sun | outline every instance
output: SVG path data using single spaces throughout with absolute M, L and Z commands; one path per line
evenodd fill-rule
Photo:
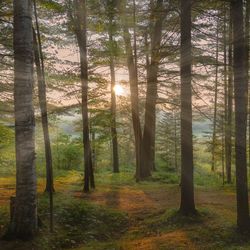
M 116 84 L 113 89 L 114 89 L 115 94 L 118 96 L 120 96 L 124 95 L 125 91 L 124 93 L 124 89 L 121 85 L 117 84 Z

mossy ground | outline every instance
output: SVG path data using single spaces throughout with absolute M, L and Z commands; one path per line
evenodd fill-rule
M 56 178 L 55 185 L 56 190 L 55 199 L 55 232 L 50 235 L 48 225 L 48 196 L 42 192 L 44 187 L 44 180 L 38 179 L 39 203 L 39 214 L 43 222 L 43 226 L 40 230 L 38 236 L 31 242 L 16 241 L 12 242 L 0 241 L 0 249 L 70 249 L 74 248 L 80 250 L 124 250 L 199 249 L 250 249 L 250 235 L 240 235 L 236 229 L 236 200 L 233 186 L 212 185 L 208 188 L 203 185 L 196 185 L 196 202 L 199 213 L 193 217 L 185 217 L 178 213 L 180 187 L 177 180 L 173 181 L 172 175 L 168 176 L 160 172 L 155 173 L 147 182 L 135 183 L 132 171 L 126 171 L 119 174 L 112 174 L 109 170 L 96 174 L 97 189 L 88 194 L 82 193 L 82 175 L 78 172 L 69 171 Z M 14 192 L 14 177 L 5 177 L 0 179 L 1 198 L 0 203 L 0 232 L 3 233 L 9 219 L 8 204 L 9 198 Z

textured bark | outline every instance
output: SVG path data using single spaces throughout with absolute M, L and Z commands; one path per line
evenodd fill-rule
M 32 238 L 35 234 L 37 230 L 37 203 L 36 184 L 35 161 L 35 143 L 34 133 L 35 123 L 32 99 L 33 81 L 33 46 L 32 23 L 32 5 L 30 0 L 14 0 L 14 83 L 14 94 L 15 116 L 15 132 L 16 154 L 16 195 L 13 219 L 10 226 L 10 233 L 19 238 L 26 239 Z
M 74 0 L 74 5 L 75 17 L 74 24 L 75 32 L 80 52 L 81 85 L 82 93 L 82 115 L 83 131 L 84 163 L 84 191 L 87 192 L 90 190 L 90 185 L 93 189 L 95 187 L 94 178 L 93 168 L 92 163 L 91 148 L 89 134 L 89 128 L 88 105 L 88 73 L 87 50 L 87 28 L 86 5 L 86 0 Z
M 191 0 L 181 0 L 181 67 L 180 71 L 181 77 L 181 197 L 180 212 L 186 215 L 195 213 L 194 193 L 193 172 L 193 152 L 192 129 L 192 101 L 191 78 L 192 57 L 191 38 Z
M 42 124 L 44 140 L 45 147 L 46 167 L 46 185 L 45 192 L 49 192 L 50 210 L 50 227 L 51 233 L 53 230 L 53 194 L 54 190 L 53 183 L 52 157 L 50 143 L 49 131 L 48 126 L 47 108 L 46 97 L 46 90 L 44 74 L 41 66 L 40 59 L 38 44 L 35 31 L 33 32 L 34 48 L 34 54 L 37 74 L 38 82 L 38 89 L 39 101 L 41 112 Z
M 157 94 L 158 72 L 160 60 L 160 47 L 162 35 L 162 30 L 163 20 L 166 14 L 162 11 L 163 7 L 163 0 L 158 0 L 153 10 L 152 17 L 154 24 L 152 25 L 151 44 L 151 61 L 147 68 L 147 87 L 145 109 L 145 117 L 143 139 L 143 150 L 142 159 L 145 171 L 145 176 L 142 177 L 147 177 L 151 175 L 151 170 L 154 169 L 155 140 L 156 116 L 156 106 Z
M 175 113 L 173 113 L 174 125 L 174 157 L 175 169 L 178 174 L 178 150 L 177 145 L 178 141 L 177 132 L 177 118 Z
M 247 112 L 247 98 L 248 88 L 246 78 L 246 65 L 245 61 L 246 55 L 245 56 L 246 51 L 245 44 L 243 18 L 243 0 L 232 0 L 231 3 L 232 12 L 233 30 L 233 43 L 234 47 L 233 62 L 234 81 L 235 103 L 235 125 L 236 129 L 235 131 L 236 175 L 236 183 L 237 205 L 237 226 L 240 231 L 244 231 L 249 230 L 250 227 L 249 220 L 248 187 L 247 178 L 247 166 L 246 143 Z
M 215 155 L 216 143 L 217 117 L 218 91 L 218 64 L 219 46 L 219 36 L 218 38 L 219 32 L 219 28 L 218 19 L 217 21 L 216 38 L 216 61 L 215 76 L 215 80 L 214 95 L 215 93 L 214 100 L 214 109 L 213 126 L 213 132 L 212 149 L 212 163 L 211 170 L 214 171 L 215 171 Z
M 227 11 L 227 7 L 225 3 L 224 10 L 224 16 L 223 35 L 223 47 L 224 67 L 223 71 L 224 77 L 224 107 L 223 124 L 223 128 L 222 147 L 223 147 L 222 154 L 222 162 L 223 162 L 222 166 L 222 170 L 223 186 L 225 182 L 225 163 L 227 155 L 227 139 L 226 141 L 227 133 L 227 127 L 228 107 L 228 76 L 227 57 Z
M 232 47 L 232 10 L 230 6 L 230 10 L 229 35 L 229 39 L 228 44 L 229 42 L 228 51 L 228 92 L 227 111 L 226 132 L 225 143 L 226 163 L 226 182 L 231 184 L 232 180 L 231 175 L 232 155 L 232 120 L 233 100 L 233 63 L 232 52 L 233 54 Z
M 128 70 L 129 74 L 130 92 L 132 116 L 133 127 L 135 140 L 136 156 L 136 180 L 139 181 L 142 177 L 142 171 L 143 167 L 141 163 L 141 155 L 142 135 L 141 126 L 139 114 L 139 106 L 138 89 L 138 85 L 137 72 L 133 54 L 133 50 L 131 44 L 131 36 L 129 32 L 127 18 L 125 13 L 126 5 L 126 1 L 122 0 L 121 2 L 120 0 L 119 6 L 121 14 L 122 23 L 123 37 L 124 40 L 127 59 Z
M 248 0 L 246 2 L 246 10 L 245 23 L 246 41 L 246 73 L 247 81 L 246 79 L 248 86 L 248 90 L 249 92 L 249 55 L 250 49 L 249 45 L 250 39 L 250 25 L 249 27 L 250 21 L 250 1 Z M 248 94 L 248 114 L 249 118 L 248 131 L 248 137 L 249 135 L 248 142 L 249 151 L 248 154 L 249 154 L 248 165 L 250 170 L 250 96 L 248 92 Z
M 115 173 L 119 173 L 119 164 L 118 145 L 117 133 L 116 124 L 116 96 L 114 88 L 115 86 L 115 68 L 113 52 L 111 50 L 110 53 L 110 63 L 111 83 L 111 133 L 112 141 L 113 161 L 113 172 Z M 109 25 L 109 41 L 112 46 L 114 42 L 113 38 L 112 23 L 114 17 L 113 16 L 111 12 L 110 16 Z
M 37 73 L 38 85 L 38 92 L 39 102 L 41 113 L 42 126 L 43 130 L 44 142 L 45 149 L 46 167 L 46 185 L 45 192 L 50 192 L 50 191 L 54 192 L 53 176 L 52 157 L 50 141 L 49 129 L 48 120 L 47 103 L 46 92 L 46 87 L 45 76 L 43 56 L 42 48 L 41 44 L 40 31 L 38 20 L 36 4 L 36 1 L 34 0 L 34 8 L 36 25 L 36 29 L 37 35 L 34 31 L 33 33 L 34 45 L 34 52 L 36 68 Z

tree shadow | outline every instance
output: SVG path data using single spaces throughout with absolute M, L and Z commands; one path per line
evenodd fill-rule
M 118 191 L 115 187 L 115 189 L 110 190 L 106 195 L 105 197 L 106 201 L 105 203 L 108 207 L 115 208 L 119 208 L 120 206 L 120 194 L 119 189 Z
M 108 207 L 115 208 L 120 208 L 121 203 L 120 202 L 120 188 L 115 186 L 111 186 L 110 191 L 107 192 L 105 196 L 105 203 Z M 111 178 L 111 182 L 112 184 L 112 179 L 115 179 L 115 174 L 113 174 Z

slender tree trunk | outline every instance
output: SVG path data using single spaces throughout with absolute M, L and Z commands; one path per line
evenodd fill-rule
M 246 55 L 245 56 L 246 51 L 245 44 L 243 18 L 243 0 L 232 0 L 231 3 L 232 12 L 233 30 L 233 36 L 234 54 L 233 58 L 234 64 L 233 63 L 234 79 L 235 105 L 235 124 L 236 128 L 235 135 L 236 164 L 236 183 L 237 205 L 237 224 L 240 231 L 245 231 L 250 229 L 249 219 L 248 188 L 247 179 L 247 167 L 246 144 L 247 111 L 247 98 L 248 88 L 246 80 L 246 65 L 245 61 Z
M 229 30 L 229 36 L 228 57 L 228 91 L 227 114 L 226 131 L 227 129 L 225 141 L 226 139 L 226 180 L 229 185 L 232 181 L 231 175 L 232 155 L 232 120 L 233 100 L 233 59 L 232 55 L 233 51 L 232 46 L 233 41 L 232 40 L 233 29 L 232 24 L 232 9 L 230 6 Z
M 23 239 L 28 239 L 33 237 L 37 230 L 37 202 L 36 183 L 35 160 L 35 136 L 34 132 L 35 124 L 33 105 L 32 101 L 33 81 L 33 45 L 32 22 L 32 4 L 31 0 L 14 0 L 14 83 L 14 95 L 15 117 L 15 132 L 16 154 L 16 195 L 14 213 L 10 228 L 10 234 Z
M 219 45 L 219 36 L 218 38 L 219 32 L 219 22 L 217 19 L 216 37 L 216 60 L 215 85 L 214 92 L 215 90 L 214 108 L 213 126 L 213 133 L 212 150 L 212 163 L 211 170 L 214 171 L 215 171 L 215 157 L 216 141 L 217 117 L 217 111 L 218 93 L 218 63 Z
M 178 153 L 177 148 L 178 139 L 177 136 L 177 120 L 175 112 L 173 115 L 174 123 L 174 153 L 175 169 L 177 173 L 178 171 L 178 158 L 177 151 Z
M 181 67 L 180 71 L 181 77 L 181 197 L 180 212 L 185 215 L 192 214 L 196 212 L 194 200 L 194 193 L 193 170 L 193 150 L 192 127 L 192 90 L 191 86 L 192 56 L 191 33 L 191 0 L 181 0 Z
M 35 61 L 37 73 L 38 83 L 38 90 L 39 102 L 41 113 L 42 126 L 43 130 L 44 142 L 45 149 L 46 167 L 46 185 L 45 192 L 50 192 L 50 191 L 54 192 L 53 176 L 52 157 L 50 141 L 49 130 L 48 119 L 47 106 L 46 89 L 45 76 L 43 56 L 41 41 L 40 35 L 40 31 L 37 13 L 36 2 L 36 0 L 32 0 L 34 1 L 34 11 L 35 15 L 36 27 L 37 34 L 36 35 L 35 30 L 33 34 L 34 38 L 34 47 L 35 51 L 34 53 L 35 57 Z
M 149 168 L 151 165 L 152 169 L 150 170 L 155 171 L 156 171 L 155 160 L 155 132 L 156 128 L 155 125 L 156 121 L 152 121 L 153 125 L 154 125 L 151 130 L 152 132 L 152 159 Z M 149 77 L 150 62 L 149 53 L 149 48 L 148 35 L 148 31 L 146 31 L 145 34 L 145 42 L 146 58 L 146 64 L 147 80 Z M 150 26 L 151 28 L 151 25 Z
M 141 124 L 140 122 L 139 111 L 138 84 L 137 71 L 134 59 L 132 46 L 131 45 L 131 38 L 128 27 L 128 23 L 127 18 L 125 13 L 126 5 L 126 1 L 122 0 L 119 4 L 121 14 L 123 34 L 123 38 L 124 40 L 127 59 L 128 70 L 129 74 L 129 78 L 131 98 L 132 119 L 135 139 L 136 157 L 136 180 L 139 181 L 142 179 L 141 170 L 143 167 L 141 164 L 141 155 L 142 137 Z
M 250 20 L 250 1 L 248 0 L 246 2 L 246 7 L 245 24 L 245 30 L 246 34 L 245 38 L 246 40 L 246 78 L 248 79 L 246 79 L 248 86 L 248 90 L 249 92 L 249 54 L 250 50 L 249 46 L 250 38 L 250 28 L 249 24 Z M 248 94 L 248 114 L 249 118 L 248 133 L 249 138 L 247 139 L 249 140 L 248 144 L 249 150 L 248 148 L 249 157 L 248 164 L 250 169 L 250 96 L 248 92 Z M 249 172 L 250 174 L 250 171 Z
M 228 74 L 227 69 L 227 10 L 226 5 L 225 3 L 224 9 L 224 13 L 223 40 L 224 45 L 223 49 L 224 65 L 224 90 L 224 118 L 222 123 L 223 129 L 223 138 L 222 142 L 223 148 L 222 154 L 223 154 L 222 176 L 223 180 L 223 186 L 225 183 L 225 164 L 227 156 L 228 151 L 227 146 L 227 131 L 228 103 L 228 89 L 227 78 Z
M 93 189 L 95 187 L 93 170 L 92 161 L 91 148 L 89 134 L 89 128 L 88 105 L 88 73 L 87 50 L 87 27 L 86 4 L 86 0 L 74 0 L 75 14 L 76 12 L 75 28 L 77 40 L 80 52 L 80 60 L 82 91 L 82 110 L 83 132 L 84 159 L 84 191 L 87 192 L 90 190 L 90 185 Z
M 162 30 L 163 20 L 165 16 L 163 10 L 162 12 L 163 6 L 163 0 L 158 0 L 152 14 L 152 19 L 154 20 L 154 24 L 151 37 L 151 61 L 147 68 L 147 90 L 146 95 L 145 114 L 145 118 L 143 138 L 143 163 L 145 172 L 144 177 L 147 177 L 151 175 L 151 170 L 154 169 L 155 141 L 156 117 L 156 108 L 157 92 L 158 74 L 160 59 L 160 47 L 162 35 Z
M 119 165 L 118 146 L 117 132 L 116 125 L 116 97 L 114 88 L 115 86 L 115 69 L 114 60 L 113 51 L 110 51 L 110 63 L 111 83 L 111 134 L 112 140 L 113 160 L 113 172 L 115 173 L 119 173 Z M 111 48 L 113 48 L 113 43 L 114 43 L 112 31 L 112 20 L 113 18 L 112 17 L 109 21 L 109 41 L 111 45 Z
M 45 192 L 49 192 L 50 210 L 50 227 L 51 233 L 53 230 L 53 194 L 54 190 L 53 185 L 52 159 L 50 143 L 49 131 L 48 126 L 47 107 L 46 98 L 46 91 L 45 80 L 44 76 L 42 72 L 43 72 L 40 61 L 40 56 L 38 44 L 35 31 L 33 32 L 34 48 L 34 54 L 37 74 L 38 82 L 39 101 L 41 112 L 42 123 L 44 140 L 45 147 L 46 167 L 46 185 Z
M 92 157 L 93 171 L 95 171 L 97 165 L 96 162 L 96 148 L 95 143 L 96 137 L 94 129 L 92 128 L 91 138 L 92 144 L 91 143 L 92 147 Z

